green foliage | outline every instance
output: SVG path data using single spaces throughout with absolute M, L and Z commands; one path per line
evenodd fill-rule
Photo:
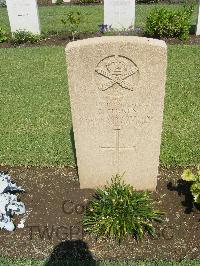
M 191 186 L 190 189 L 192 194 L 194 198 L 194 201 L 199 204 L 200 204 L 200 171 L 196 171 L 198 172 L 195 174 L 192 173 L 190 169 L 187 169 L 183 172 L 182 179 L 186 181 L 191 182 Z
M 59 5 L 63 4 L 63 0 L 57 0 L 55 4 L 58 5 Z
M 72 126 L 70 104 L 67 81 L 65 73 L 66 65 L 65 60 L 64 47 L 56 46 L 41 46 L 39 47 L 25 48 L 17 49 L 13 48 L 5 49 L 0 49 L 0 61 L 2 65 L 0 79 L 1 88 L 0 99 L 0 103 L 3 107 L 1 111 L 0 122 L 0 133 L 1 137 L 0 146 L 0 164 L 16 166 L 21 165 L 44 166 L 62 166 L 71 165 L 75 166 L 75 156 L 71 132 Z M 161 150 L 160 164 L 170 166 L 199 164 L 200 160 L 199 124 L 200 118 L 199 98 L 200 70 L 200 60 L 199 45 L 168 45 L 168 67 L 164 115 Z M 15 71 L 12 70 L 18 61 Z M 8 77 L 8 73 L 13 73 Z
M 136 3 L 139 4 L 149 4 L 158 3 L 161 1 L 159 0 L 136 0 Z
M 102 0 L 72 0 L 72 3 L 75 4 L 93 4 L 102 3 Z
M 39 7 L 39 12 L 42 32 L 49 35 L 56 33 L 56 34 L 67 31 L 65 25 L 61 23 L 61 19 L 65 17 L 68 12 L 73 11 L 79 11 L 84 17 L 84 23 L 80 23 L 79 31 L 83 33 L 93 33 L 99 31 L 98 25 L 102 24 L 104 15 L 103 9 L 103 5 L 95 5 L 91 6 L 85 5 L 73 5 L 69 4 L 71 5 L 66 7 L 60 6 L 45 6 Z M 142 4 L 143 5 L 138 4 L 136 7 L 136 15 L 135 28 L 144 28 L 145 26 L 146 18 L 149 14 L 152 9 L 159 5 L 155 4 L 150 4 L 152 5 Z M 0 8 L 0 25 L 8 32 L 10 32 L 9 20 L 8 15 L 6 8 Z M 171 10 L 175 10 L 180 9 L 181 4 L 161 4 L 160 2 L 159 7 L 163 6 Z M 192 17 L 191 24 L 195 26 L 198 12 L 198 6 L 196 3 L 195 8 Z
M 79 26 L 82 21 L 82 16 L 80 12 L 76 11 L 72 11 L 68 13 L 66 19 L 62 19 L 61 21 L 63 24 L 68 26 L 68 30 L 69 30 L 72 36 L 73 40 L 75 39 L 75 34 L 77 34 L 79 30 L 78 31 L 79 27 Z
M 111 184 L 105 187 L 105 189 L 97 189 L 96 194 L 91 202 L 87 208 L 84 218 L 83 223 L 86 231 L 97 236 L 104 236 L 109 238 L 118 240 L 119 244 L 126 236 L 132 236 L 139 240 L 142 238 L 145 231 L 152 235 L 155 235 L 155 230 L 152 222 L 157 221 L 161 222 L 161 216 L 163 213 L 153 209 L 152 202 L 147 192 L 138 192 L 133 189 L 133 187 L 124 183 L 119 175 L 115 175 L 117 176 L 111 179 Z
M 183 8 L 176 10 L 170 10 L 164 7 L 160 8 L 156 8 L 152 11 L 150 13 L 146 21 L 146 26 L 145 30 L 146 34 L 152 37 L 160 38 L 165 37 L 169 38 L 172 37 L 176 37 L 182 40 L 185 40 L 189 38 L 190 20 L 195 7 L 192 6 L 184 6 Z
M 33 43 L 37 42 L 40 38 L 40 36 L 27 31 L 18 31 L 14 32 L 11 40 L 13 44 L 17 45 L 29 42 L 29 43 Z
M 58 260 L 55 262 L 49 263 L 47 258 L 43 260 L 15 258 L 3 257 L 1 255 L 0 260 L 0 265 L 3 266 L 42 266 L 46 265 L 53 266 L 87 266 L 91 265 L 106 266 L 199 266 L 200 264 L 200 260 L 193 259 L 189 260 L 190 259 L 179 261 L 181 262 L 171 261 L 163 261 L 155 260 L 157 261 L 147 260 L 139 260 L 135 261 L 134 259 L 130 260 L 118 260 L 120 261 L 112 260 L 104 260 L 91 262 L 88 260 L 71 260 L 73 259 Z
M 0 7 L 7 7 L 6 2 L 6 0 L 0 0 Z
M 6 31 L 2 28 L 0 26 L 0 43 L 1 43 L 7 40 L 8 39 L 7 36 Z

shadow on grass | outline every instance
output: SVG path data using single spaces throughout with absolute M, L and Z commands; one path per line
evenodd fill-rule
M 84 241 L 80 240 L 70 240 L 72 241 L 67 240 L 67 241 L 62 242 L 54 248 L 54 249 L 49 259 L 45 262 L 44 266 L 78 266 L 80 265 L 95 266 L 99 265 L 99 262 L 95 260 L 93 255 L 92 254 L 89 250 L 87 245 Z
M 198 210 L 199 208 L 199 206 L 194 203 L 193 197 L 190 190 L 190 186 L 191 186 L 190 182 L 185 181 L 181 179 L 179 179 L 176 186 L 172 185 L 172 182 L 170 182 L 167 184 L 167 188 L 171 191 L 177 191 L 179 196 L 183 196 L 182 195 L 185 197 L 184 201 L 181 202 L 182 204 L 185 208 L 185 213 L 189 214 L 189 213 L 193 212 L 195 206 Z

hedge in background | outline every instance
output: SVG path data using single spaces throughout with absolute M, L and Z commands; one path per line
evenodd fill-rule
M 71 3 L 74 4 L 99 4 L 103 3 L 103 0 L 71 0 Z
M 194 6 L 190 6 L 188 7 L 184 6 L 184 7 L 178 10 L 170 10 L 164 7 L 160 8 L 156 8 L 151 12 L 147 18 L 145 31 L 148 36 L 158 38 L 166 37 L 167 38 L 171 38 L 176 37 L 182 40 L 186 40 L 189 36 L 190 24 L 191 17 L 194 10 Z

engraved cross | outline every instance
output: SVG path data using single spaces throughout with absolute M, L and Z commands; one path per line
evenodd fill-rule
M 116 129 L 114 130 L 115 132 L 115 145 L 114 147 L 108 146 L 108 147 L 106 146 L 102 146 L 101 149 L 108 151 L 113 151 L 115 155 L 114 162 L 114 164 L 116 168 L 116 174 L 120 173 L 119 172 L 120 156 L 120 150 L 131 150 L 135 149 L 136 146 L 128 147 L 121 147 L 120 144 L 120 129 Z

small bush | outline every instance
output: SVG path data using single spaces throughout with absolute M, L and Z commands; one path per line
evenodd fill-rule
M 178 10 L 167 10 L 169 9 L 163 7 L 161 8 L 155 8 L 150 14 L 147 18 L 145 31 L 148 36 L 153 37 L 160 38 L 164 37 L 168 38 L 172 37 L 176 37 L 182 40 L 185 40 L 189 38 L 190 20 L 194 9 L 193 6 L 188 7 L 184 6 L 182 9 Z
M 68 27 L 68 31 L 71 33 L 73 41 L 75 39 L 75 35 L 77 34 L 79 30 L 79 26 L 82 20 L 82 16 L 80 12 L 72 11 L 67 14 L 66 19 L 62 19 L 61 21 L 64 25 Z
M 39 39 L 40 41 L 40 36 L 27 31 L 18 31 L 14 32 L 12 37 L 11 42 L 16 45 L 17 45 L 29 42 L 30 43 L 34 43 L 38 41 Z
M 104 1 L 100 0 L 71 0 L 71 3 L 76 4 L 96 4 L 101 3 Z
M 97 189 L 96 194 L 86 209 L 86 212 L 84 216 L 83 222 L 86 232 L 93 234 L 98 237 L 100 236 L 104 236 L 109 238 L 118 240 L 119 244 L 127 235 L 132 236 L 139 240 L 142 238 L 145 231 L 154 236 L 155 230 L 152 221 L 162 221 L 161 218 L 162 213 L 153 209 L 152 202 L 147 192 L 138 192 L 134 190 L 132 186 L 128 185 L 121 181 L 121 177 L 117 175 L 117 176 L 111 179 L 111 184 L 105 187 L 105 189 Z
M 0 7 L 6 7 L 7 5 L 6 4 L 6 0 L 0 0 Z
M 1 43 L 7 40 L 8 39 L 7 36 L 5 29 L 4 31 L 0 26 L 0 43 Z
M 64 4 L 62 3 L 65 1 L 62 0 L 56 0 L 55 4 L 58 5 Z
M 139 4 L 149 4 L 161 2 L 160 0 L 136 0 L 136 3 Z
M 200 171 L 199 171 L 195 174 L 192 173 L 190 169 L 186 169 L 183 173 L 182 175 L 182 179 L 191 183 L 191 185 L 190 189 L 192 194 L 194 198 L 194 201 L 199 204 L 200 204 Z

